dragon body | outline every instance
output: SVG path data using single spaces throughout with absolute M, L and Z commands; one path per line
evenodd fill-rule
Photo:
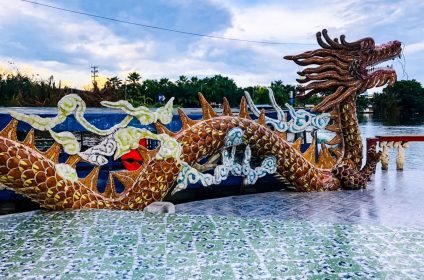
M 218 115 L 200 94 L 200 99 L 203 115 L 202 120 L 191 120 L 182 110 L 178 110 L 183 128 L 177 132 L 169 131 L 159 118 L 154 118 L 159 139 L 169 139 L 152 151 L 140 146 L 134 149 L 143 157 L 143 162 L 135 171 L 111 171 L 105 191 L 101 194 L 97 189 L 97 183 L 100 167 L 95 165 L 90 173 L 84 178 L 77 178 L 75 170 L 77 162 L 88 158 L 76 153 L 72 154 L 65 163 L 59 163 L 58 158 L 61 147 L 56 143 L 49 150 L 42 152 L 35 147 L 33 130 L 29 133 L 24 141 L 18 141 L 16 135 L 18 121 L 14 119 L 9 125 L 0 132 L 0 182 L 3 187 L 28 197 L 48 209 L 103 208 L 132 210 L 139 210 L 153 202 L 163 199 L 181 178 L 184 166 L 198 166 L 201 161 L 220 153 L 225 147 L 225 138 L 234 128 L 242 131 L 243 145 L 248 146 L 253 158 L 262 159 L 271 156 L 275 158 L 276 172 L 283 177 L 299 192 L 337 190 L 341 188 L 354 189 L 364 188 L 374 171 L 380 155 L 373 149 L 368 150 L 366 164 L 362 168 L 362 144 L 355 110 L 356 96 L 369 88 L 395 82 L 396 73 L 389 68 L 375 70 L 367 69 L 372 65 L 398 56 L 401 50 L 400 43 L 396 41 L 377 47 L 372 39 L 367 38 L 351 43 L 346 42 L 344 36 L 333 40 L 328 37 L 327 30 L 317 33 L 318 42 L 322 48 L 295 56 L 285 57 L 302 66 L 317 65 L 317 67 L 305 69 L 298 73 L 305 78 L 298 80 L 304 85 L 299 89 L 300 97 L 306 97 L 316 93 L 322 95 L 324 100 L 313 109 L 318 113 L 328 113 L 332 121 L 325 129 L 335 134 L 333 139 L 321 144 L 318 158 L 316 158 L 315 139 L 305 153 L 300 152 L 300 139 L 291 144 L 287 139 L 287 134 L 267 125 L 266 117 L 263 110 L 255 120 L 249 116 L 246 98 L 241 101 L 239 115 L 233 115 L 228 102 L 224 99 L 222 115 Z M 175 153 L 163 153 L 169 143 L 176 143 Z M 126 187 L 120 194 L 115 192 L 116 179 Z M 134 143 L 138 143 L 138 137 Z

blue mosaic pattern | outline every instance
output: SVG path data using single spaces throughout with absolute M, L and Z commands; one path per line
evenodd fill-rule
M 99 211 L 48 212 L 39 211 L 0 217 L 0 279 L 424 279 L 424 233 L 421 229 L 403 228 L 391 228 L 372 225 L 336 224 L 274 219 L 251 219 L 227 216 L 155 215 L 139 212 Z

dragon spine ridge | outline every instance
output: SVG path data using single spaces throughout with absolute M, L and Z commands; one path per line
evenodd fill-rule
M 337 39 L 331 40 L 325 30 L 317 35 L 318 43 L 324 48 L 294 56 L 285 57 L 303 66 L 314 64 L 319 67 L 305 69 L 300 74 L 306 76 L 300 82 L 305 84 L 301 90 L 303 96 L 330 91 L 334 93 L 327 96 L 313 110 L 320 112 L 329 112 L 332 122 L 326 129 L 335 133 L 335 137 L 326 143 L 322 143 L 318 161 L 315 158 L 315 139 L 306 152 L 301 154 L 299 138 L 293 145 L 286 141 L 286 133 L 270 129 L 267 125 L 264 110 L 255 121 L 249 117 L 246 99 L 242 98 L 238 117 L 232 114 L 228 101 L 224 98 L 222 116 L 216 113 L 203 96 L 199 94 L 203 116 L 202 120 L 191 120 L 180 108 L 178 112 L 182 123 L 182 129 L 177 132 L 172 132 L 159 122 L 155 123 L 158 133 L 167 135 L 179 143 L 181 150 L 178 158 L 156 158 L 160 146 L 152 151 L 140 146 L 136 149 L 144 159 L 143 165 L 135 171 L 120 171 L 110 172 L 106 190 L 102 193 L 97 192 L 97 183 L 100 167 L 96 166 L 84 179 L 71 178 L 58 162 L 60 147 L 56 142 L 48 151 L 40 152 L 34 145 L 34 130 L 30 131 L 23 142 L 18 141 L 16 136 L 17 120 L 13 119 L 9 125 L 0 132 L 0 183 L 6 188 L 28 197 L 47 209 L 105 208 L 132 210 L 142 209 L 149 204 L 163 198 L 173 186 L 182 168 L 182 161 L 193 167 L 199 160 L 218 154 L 224 148 L 224 140 L 229 131 L 239 127 L 243 132 L 244 140 L 251 150 L 252 157 L 263 158 L 274 155 L 277 165 L 277 173 L 289 181 L 297 191 L 319 191 L 336 190 L 342 188 L 355 189 L 364 188 L 374 171 L 380 155 L 373 148 L 368 151 L 367 161 L 362 169 L 362 145 L 356 117 L 355 103 L 357 94 L 368 88 L 394 82 L 396 75 L 393 70 L 382 70 L 375 72 L 369 72 L 367 67 L 385 59 L 397 56 L 400 52 L 400 42 L 394 41 L 382 46 L 376 47 L 372 39 L 367 38 L 351 43 L 346 42 L 344 36 L 340 36 L 340 44 Z M 64 166 L 72 170 L 81 159 L 79 155 L 70 155 Z M 120 194 L 115 193 L 114 179 L 120 181 L 126 189 Z M 322 34 L 326 42 L 321 39 Z

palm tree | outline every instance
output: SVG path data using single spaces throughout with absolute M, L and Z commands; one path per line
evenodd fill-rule
M 116 76 L 113 77 L 109 78 L 108 77 L 105 86 L 107 88 L 113 89 L 114 90 L 118 90 L 122 85 L 122 80 Z
M 182 75 L 180 76 L 179 77 L 179 78 L 176 82 L 177 84 L 182 85 L 186 85 L 188 82 L 188 78 L 186 76 Z
M 129 85 L 126 85 L 125 88 L 125 98 L 127 98 L 127 94 L 128 94 L 128 98 L 137 102 L 138 97 L 140 94 L 141 90 L 141 86 L 140 82 L 141 76 L 139 73 L 135 72 L 132 72 L 128 74 L 127 79 L 129 81 Z
M 141 75 L 139 73 L 135 72 L 130 72 L 132 73 L 129 73 L 127 78 L 132 84 L 136 84 L 139 83 L 140 79 L 141 79 Z

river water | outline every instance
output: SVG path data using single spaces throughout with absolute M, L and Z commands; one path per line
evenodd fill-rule
M 372 116 L 364 115 L 359 118 L 362 139 L 365 147 L 367 138 L 378 136 L 391 135 L 424 135 L 424 119 L 408 120 L 400 122 L 403 124 L 392 124 L 385 121 L 379 120 Z M 406 160 L 404 165 L 405 170 L 422 170 L 424 166 L 424 142 L 411 142 L 406 150 L 405 155 Z M 395 161 L 396 155 L 396 149 L 391 148 L 389 153 L 390 161 L 389 166 L 389 170 L 396 169 L 396 165 Z

